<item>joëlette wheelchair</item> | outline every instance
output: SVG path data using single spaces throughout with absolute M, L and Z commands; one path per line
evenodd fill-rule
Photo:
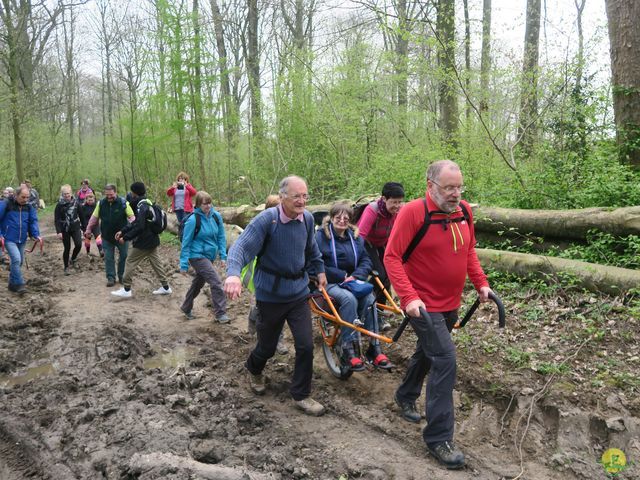
M 410 319 L 398 306 L 377 276 L 373 275 L 373 280 L 384 294 L 389 304 L 376 303 L 376 307 L 380 310 L 389 311 L 400 316 L 402 321 L 392 338 L 370 331 L 357 324 L 352 324 L 343 320 L 340 316 L 333 300 L 326 291 L 322 288 L 311 293 L 308 300 L 312 312 L 316 317 L 322 339 L 322 351 L 327 365 L 332 375 L 342 380 L 347 380 L 353 374 L 353 370 L 343 361 L 344 357 L 340 340 L 340 335 L 342 328 L 350 328 L 362 334 L 387 344 L 396 343 L 404 331 Z M 489 297 L 497 305 L 500 329 L 505 327 L 505 311 L 501 299 L 492 292 Z M 464 327 L 478 308 L 481 300 L 477 299 L 472 305 L 462 319 L 455 324 L 454 328 L 458 329 Z M 432 329 L 434 323 L 426 310 L 420 309 L 421 315 Z M 356 355 L 362 356 L 361 340 L 356 343 Z

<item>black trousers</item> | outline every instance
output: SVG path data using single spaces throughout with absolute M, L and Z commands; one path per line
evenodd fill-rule
M 423 438 L 426 443 L 432 443 L 453 440 L 455 421 L 453 401 L 453 390 L 456 379 L 456 356 L 455 347 L 450 333 L 458 317 L 456 310 L 448 312 L 429 312 L 433 322 L 433 332 L 422 317 L 418 318 L 410 317 L 410 323 L 418 338 L 416 349 L 410 360 L 406 374 L 396 393 L 399 400 L 415 402 L 420 394 L 425 376 L 429 374 L 426 387 L 425 409 L 427 424 L 423 431 Z
M 390 288 L 390 281 L 388 277 L 383 263 L 385 251 L 385 247 L 376 247 L 365 241 L 365 248 L 372 262 L 372 269 L 377 271 L 380 280 L 388 292 Z M 383 292 L 379 289 L 378 285 L 374 281 L 374 290 L 376 297 L 376 302 L 378 303 L 387 304 L 387 299 Z
M 82 237 L 80 229 L 69 232 L 62 232 L 63 248 L 64 246 L 63 255 L 63 262 L 65 269 L 69 264 L 69 257 L 71 245 L 71 240 L 73 240 L 74 248 L 71 256 L 72 260 L 76 259 L 81 249 L 82 245 Z
M 275 355 L 278 340 L 286 320 L 292 333 L 295 349 L 295 365 L 289 393 L 295 401 L 310 397 L 313 368 L 313 342 L 311 312 L 306 297 L 294 302 L 288 303 L 274 303 L 257 301 L 257 306 L 260 314 L 256 322 L 257 344 L 247 359 L 246 367 L 253 374 L 261 374 L 268 360 Z

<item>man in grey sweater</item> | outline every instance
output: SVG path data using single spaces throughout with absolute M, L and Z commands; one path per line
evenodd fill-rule
M 227 278 L 224 285 L 225 294 L 232 300 L 239 297 L 242 289 L 240 274 L 243 267 L 258 256 L 254 277 L 255 294 L 260 317 L 256 324 L 257 343 L 246 362 L 251 390 L 256 394 L 263 395 L 266 389 L 262 372 L 268 360 L 275 354 L 277 343 L 285 321 L 290 327 L 294 340 L 296 355 L 290 393 L 297 407 L 307 414 L 318 416 L 324 413 L 324 407 L 310 397 L 313 362 L 313 342 L 311 313 L 306 299 L 309 293 L 307 267 L 312 267 L 317 274 L 319 286 L 326 287 L 326 279 L 321 254 L 315 241 L 313 216 L 304 209 L 309 198 L 306 182 L 298 176 L 288 176 L 281 181 L 279 192 L 281 202 L 279 206 L 267 209 L 254 218 L 230 249 L 227 260 Z

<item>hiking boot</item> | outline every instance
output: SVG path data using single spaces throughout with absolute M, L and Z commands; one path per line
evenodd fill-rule
M 12 292 L 16 293 L 20 295 L 26 293 L 26 289 L 24 285 L 10 284 L 9 283 L 8 290 Z
M 65 276 L 67 276 L 71 274 L 70 270 L 69 272 L 69 267 L 64 267 L 64 270 L 63 271 Z
M 282 337 L 283 336 L 281 336 L 278 341 L 276 348 L 277 353 L 281 355 L 285 355 L 289 353 L 289 350 Z
M 131 290 L 127 290 L 123 287 L 118 290 L 114 291 L 111 292 L 111 295 L 122 298 L 131 298 L 132 296 L 132 292 Z
M 263 374 L 259 374 L 255 375 L 248 371 L 249 386 L 253 393 L 257 395 L 264 395 L 266 388 L 265 379 Z
M 217 322 L 221 324 L 226 324 L 230 322 L 230 317 L 225 313 L 216 318 Z
M 452 441 L 440 442 L 427 444 L 428 451 L 441 463 L 448 469 L 460 469 L 464 467 L 465 463 L 465 459 L 464 455 L 455 445 Z
M 111 287 L 115 286 L 115 280 L 112 278 L 108 278 L 106 285 L 107 287 Z
M 187 320 L 191 320 L 195 317 L 194 316 L 191 311 L 187 311 L 183 309 L 180 307 L 181 312 L 183 313 Z
M 324 414 L 325 410 L 324 406 L 316 401 L 310 397 L 304 398 L 306 399 L 295 401 L 296 407 L 303 411 L 305 414 L 313 416 L 320 416 Z
M 167 295 L 172 294 L 172 290 L 169 286 L 165 287 L 161 286 L 161 287 L 157 289 L 152 292 L 155 295 Z
M 402 412 L 402 417 L 406 420 L 413 423 L 419 423 L 421 420 L 421 416 L 416 409 L 415 402 L 407 401 L 403 401 L 399 399 L 397 392 L 394 395 L 395 403 L 401 408 Z
M 392 327 L 390 323 L 386 319 L 382 318 L 381 320 L 380 331 L 385 332 L 391 330 Z

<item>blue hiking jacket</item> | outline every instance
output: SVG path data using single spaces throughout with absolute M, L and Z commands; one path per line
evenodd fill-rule
M 221 260 L 226 260 L 227 256 L 226 247 L 226 239 L 222 215 L 212 208 L 207 216 L 200 208 L 196 208 L 193 213 L 186 221 L 184 225 L 183 235 L 180 258 L 180 269 L 187 272 L 189 264 L 188 260 L 192 258 L 206 258 L 212 261 L 219 256 Z M 201 222 L 200 230 L 194 239 L 194 235 L 196 224 L 196 215 L 200 216 Z
M 21 244 L 26 242 L 29 237 L 35 238 L 40 236 L 37 213 L 31 204 L 20 205 L 12 198 L 0 202 L 0 236 L 4 237 L 5 241 Z

